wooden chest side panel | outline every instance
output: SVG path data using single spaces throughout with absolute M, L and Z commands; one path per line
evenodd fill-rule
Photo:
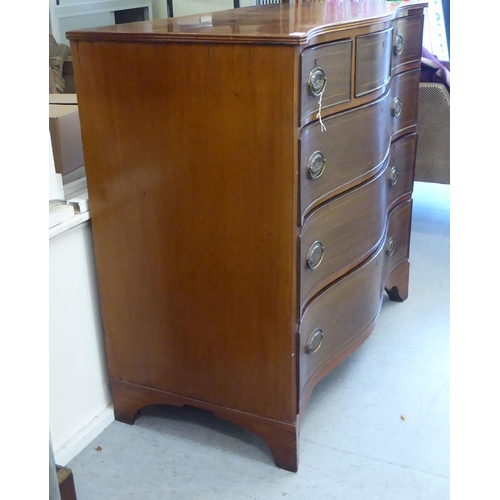
M 110 377 L 282 421 L 293 422 L 296 416 L 295 349 L 296 316 L 296 251 L 297 204 L 298 57 L 293 47 L 227 45 L 72 42 L 96 255 Z

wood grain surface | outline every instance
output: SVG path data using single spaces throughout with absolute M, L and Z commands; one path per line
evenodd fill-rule
M 298 73 L 294 47 L 272 47 L 180 45 L 173 50 L 154 44 L 78 42 L 74 48 L 82 133 L 87 174 L 110 377 L 176 393 L 284 421 L 295 420 L 295 384 L 294 336 L 296 325 L 296 214 L 297 116 L 298 98 L 294 98 Z
M 307 3 L 235 9 L 211 14 L 119 25 L 69 33 L 75 74 L 109 376 L 116 418 L 132 424 L 142 407 L 152 404 L 194 405 L 253 431 L 267 443 L 279 468 L 297 471 L 299 421 L 315 384 L 363 342 L 374 329 L 384 288 L 393 300 L 405 300 L 408 294 L 411 203 L 416 137 L 419 71 L 416 44 L 424 2 Z M 329 83 L 325 92 L 324 131 L 315 110 L 318 101 L 306 99 L 308 73 L 319 64 L 325 67 Z M 304 257 L 313 240 L 324 239 L 326 254 L 316 273 L 305 268 Z M 328 160 L 323 175 L 315 181 L 307 177 L 307 164 L 312 154 L 320 149 Z M 308 354 L 303 349 L 314 327 L 325 329 L 324 343 L 318 353 Z M 394 32 L 401 33 L 406 44 L 398 60 L 393 57 Z M 401 115 L 393 116 L 396 97 L 402 102 Z

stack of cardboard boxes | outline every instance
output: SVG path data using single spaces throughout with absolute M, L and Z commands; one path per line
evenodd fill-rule
M 76 94 L 49 94 L 49 125 L 54 163 L 56 174 L 60 174 L 64 195 L 64 199 L 49 200 L 49 229 L 66 221 L 76 214 L 86 213 L 89 209 L 82 143 Z
M 77 100 L 76 94 L 49 94 L 49 125 L 53 151 L 56 172 L 64 176 L 84 166 L 83 150 L 81 136 Z

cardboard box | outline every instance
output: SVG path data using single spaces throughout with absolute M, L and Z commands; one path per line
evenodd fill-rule
M 64 175 L 84 165 L 83 151 L 77 102 L 75 94 L 49 94 L 49 125 L 56 172 Z

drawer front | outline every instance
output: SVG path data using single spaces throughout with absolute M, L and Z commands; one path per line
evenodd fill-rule
M 390 79 L 391 66 L 392 36 L 393 28 L 379 32 L 356 37 L 356 71 L 355 96 L 359 97 L 374 91 L 382 87 L 388 83 Z
M 307 116 L 318 113 L 320 96 L 322 91 L 321 103 L 322 109 L 351 100 L 350 90 L 351 74 L 352 41 L 346 40 L 305 49 L 301 56 L 301 126 Z
M 342 353 L 350 344 L 367 331 L 376 319 L 381 305 L 381 298 L 386 274 L 401 261 L 408 257 L 409 231 L 411 216 L 411 200 L 401 204 L 391 213 L 384 243 L 367 262 L 332 285 L 319 295 L 305 310 L 300 326 L 299 355 L 299 375 L 301 391 L 315 373 Z M 389 255 L 388 248 L 391 236 L 397 243 L 393 253 Z
M 411 129 L 416 128 L 417 121 L 418 101 L 418 88 L 420 80 L 420 70 L 414 70 L 397 75 L 393 80 L 391 84 L 392 104 L 391 112 L 392 118 L 392 137 L 397 136 L 409 132 Z
M 300 218 L 301 222 L 311 208 L 360 183 L 381 168 L 389 153 L 391 138 L 410 131 L 412 127 L 416 129 L 419 73 L 414 71 L 396 76 L 391 83 L 391 89 L 379 100 L 351 111 L 343 112 L 325 119 L 326 131 L 321 131 L 320 124 L 316 122 L 305 127 L 300 134 Z M 400 114 L 395 117 L 393 109 L 395 96 L 401 103 Z
M 338 197 L 317 209 L 305 223 L 300 236 L 300 297 L 302 306 L 324 287 L 350 269 L 357 265 L 371 253 L 378 245 L 385 229 L 387 208 L 386 195 L 388 188 L 386 168 L 373 179 L 356 189 Z
M 410 232 L 411 228 L 412 204 L 412 200 L 410 199 L 396 206 L 389 214 L 389 220 L 384 247 L 384 262 L 383 281 L 385 281 L 387 274 L 400 263 L 409 257 Z
M 398 19 L 393 22 L 393 48 L 391 73 L 403 71 L 405 65 L 415 63 L 420 63 L 422 46 L 423 20 L 423 16 L 412 16 Z
M 413 187 L 414 170 L 417 138 L 417 134 L 413 133 L 402 137 L 393 142 L 391 146 L 391 150 L 386 170 L 386 176 L 388 189 L 387 196 L 387 207 L 390 208 L 402 198 L 411 194 Z

